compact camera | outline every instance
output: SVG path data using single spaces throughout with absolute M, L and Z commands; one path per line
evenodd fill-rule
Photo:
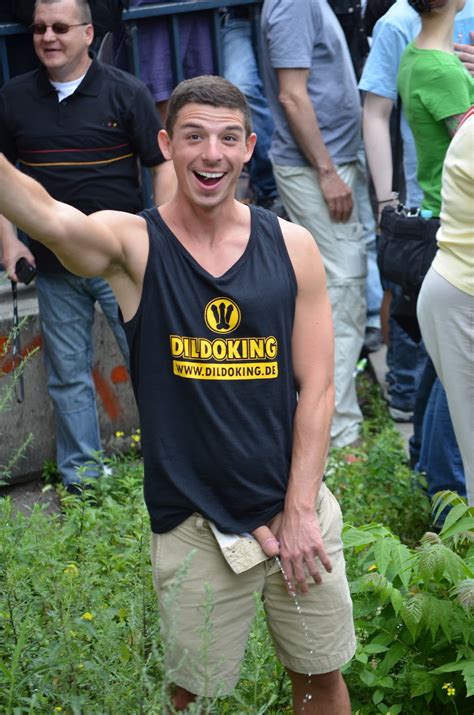
M 34 278 L 36 273 L 36 269 L 33 265 L 28 262 L 26 258 L 22 257 L 17 262 L 15 268 L 15 272 L 17 276 L 19 282 L 28 285 Z

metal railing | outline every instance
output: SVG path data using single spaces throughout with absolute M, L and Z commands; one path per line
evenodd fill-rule
M 171 67 L 174 84 L 178 83 L 185 77 L 180 57 L 179 15 L 207 11 L 211 12 L 211 37 L 214 63 L 217 74 L 222 74 L 223 63 L 222 58 L 221 27 L 222 7 L 229 9 L 238 6 L 249 6 L 250 16 L 255 32 L 255 38 L 258 48 L 258 35 L 257 28 L 259 23 L 260 11 L 263 0 L 179 0 L 181 1 L 149 5 L 130 9 L 123 12 L 122 18 L 127 34 L 130 71 L 136 76 L 140 78 L 138 23 L 153 18 L 167 18 L 172 61 Z M 0 23 L 0 64 L 4 81 L 10 78 L 11 74 L 8 56 L 7 45 L 8 38 L 17 35 L 28 33 L 28 29 L 24 25 L 17 23 Z

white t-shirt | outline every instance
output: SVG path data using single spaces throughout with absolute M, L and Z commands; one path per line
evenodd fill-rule
M 77 88 L 84 78 L 85 74 L 80 77 L 71 81 L 65 82 L 57 82 L 50 80 L 50 82 L 56 90 L 58 94 L 58 101 L 60 102 L 74 93 Z

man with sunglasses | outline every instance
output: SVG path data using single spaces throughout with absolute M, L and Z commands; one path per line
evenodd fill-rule
M 32 27 L 34 49 L 42 64 L 41 68 L 8 81 L 0 91 L 0 150 L 25 173 L 35 178 L 57 199 L 71 204 L 87 214 L 104 209 L 118 209 L 134 213 L 143 208 L 138 160 L 152 172 L 154 203 L 161 204 L 173 187 L 171 162 L 165 162 L 155 139 L 161 126 L 153 101 L 144 85 L 129 74 L 103 64 L 88 53 L 94 34 L 89 5 L 83 0 L 37 0 Z M 81 475 L 98 477 L 104 469 L 97 457 L 101 446 L 92 374 L 92 332 L 95 302 L 100 303 L 127 363 L 128 351 L 124 334 L 118 320 L 117 304 L 110 288 L 102 279 L 77 277 L 68 272 L 49 250 L 32 240 L 31 251 L 18 240 L 11 225 L 1 217 L 0 230 L 4 264 L 10 277 L 16 281 L 15 266 L 21 256 L 37 266 L 36 282 L 49 392 L 54 405 L 57 429 L 56 442 L 58 468 L 64 483 L 70 491 L 78 491 Z

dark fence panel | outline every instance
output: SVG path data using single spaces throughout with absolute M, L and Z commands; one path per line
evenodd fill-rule
M 182 80 L 184 76 L 179 51 L 179 27 L 178 18 L 180 14 L 207 11 L 212 12 L 212 40 L 214 63 L 218 74 L 222 74 L 222 52 L 220 32 L 222 11 L 224 7 L 229 9 L 238 6 L 249 6 L 251 17 L 255 28 L 258 27 L 260 11 L 263 0 L 200 0 L 196 1 L 182 0 L 183 1 L 149 5 L 124 11 L 122 17 L 127 33 L 130 68 L 135 76 L 140 77 L 140 72 L 138 56 L 138 44 L 137 21 L 144 21 L 148 18 L 167 17 L 172 57 L 172 71 L 175 84 Z M 18 23 L 0 23 L 0 84 L 9 79 L 11 75 L 7 45 L 8 38 L 17 35 L 23 35 L 28 33 L 28 28 Z

